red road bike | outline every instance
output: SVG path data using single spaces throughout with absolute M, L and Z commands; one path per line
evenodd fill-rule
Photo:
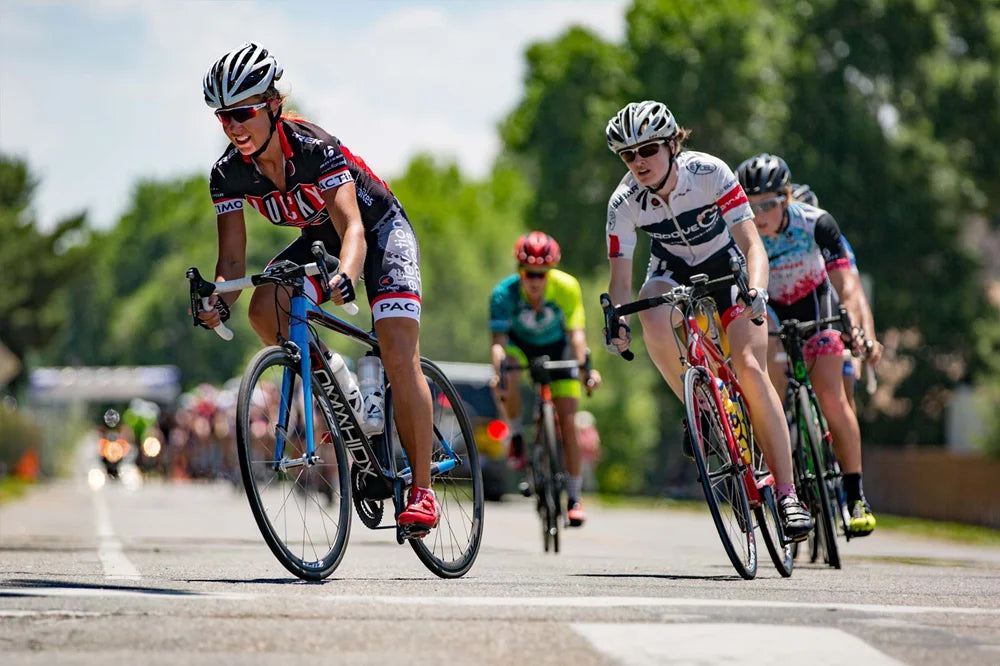
M 734 258 L 730 262 L 732 274 L 714 280 L 703 274 L 692 276 L 690 285 L 678 286 L 663 294 L 614 307 L 607 293 L 600 296 L 609 338 L 618 336 L 619 317 L 667 304 L 677 309 L 683 317 L 683 323 L 673 331 L 684 367 L 684 401 L 687 427 L 700 482 L 725 551 L 737 572 L 745 579 L 755 578 L 757 568 L 757 554 L 754 530 L 759 526 L 772 561 L 782 576 L 791 576 L 793 563 L 791 542 L 785 538 L 778 514 L 773 478 L 753 435 L 747 404 L 728 355 L 723 353 L 723 336 L 711 292 L 734 283 L 745 302 L 749 302 L 747 285 L 739 261 Z M 627 360 L 634 358 L 629 350 L 621 355 Z

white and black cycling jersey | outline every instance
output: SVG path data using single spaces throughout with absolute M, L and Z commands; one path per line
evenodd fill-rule
M 625 175 L 610 198 L 607 211 L 606 233 L 609 257 L 632 258 L 636 246 L 638 229 L 642 229 L 651 237 L 651 257 L 678 267 L 698 265 L 735 243 L 729 231 L 732 226 L 754 218 L 747 198 L 734 173 L 723 161 L 709 154 L 693 151 L 683 151 L 676 157 L 677 183 L 665 201 L 639 184 L 630 171 Z

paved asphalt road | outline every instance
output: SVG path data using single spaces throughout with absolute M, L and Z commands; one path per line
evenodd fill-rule
M 388 531 L 370 532 L 355 519 L 348 551 L 339 569 L 323 584 L 306 584 L 291 578 L 262 542 L 242 493 L 223 483 L 166 484 L 153 480 L 132 491 L 118 484 L 92 491 L 81 478 L 36 488 L 26 498 L 0 507 L 0 664 L 19 664 L 345 664 L 702 664 L 762 662 L 776 664 L 999 664 L 1000 655 L 1000 548 L 966 546 L 883 531 L 843 546 L 844 570 L 836 571 L 799 561 L 791 579 L 779 578 L 763 551 L 757 580 L 747 582 L 736 577 L 723 552 L 707 512 L 661 508 L 606 508 L 590 503 L 588 525 L 565 535 L 562 554 L 543 555 L 535 515 L 523 499 L 487 505 L 483 548 L 472 571 L 460 580 L 442 581 L 426 570 L 408 547 L 397 545 Z

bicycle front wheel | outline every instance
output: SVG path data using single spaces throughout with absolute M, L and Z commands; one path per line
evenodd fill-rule
M 690 368 L 684 376 L 684 402 L 699 478 L 716 527 L 727 554 L 737 572 L 745 579 L 754 579 L 757 568 L 757 556 L 753 525 L 748 502 L 743 484 L 743 473 L 731 453 L 721 415 L 716 407 L 710 376 L 703 368 Z
M 350 490 L 346 450 L 337 430 L 330 406 L 317 381 L 312 381 L 312 404 L 307 407 L 312 411 L 315 445 L 310 457 L 305 434 L 305 414 L 300 366 L 282 347 L 272 346 L 259 351 L 250 362 L 240 385 L 237 407 L 237 445 L 242 478 L 252 512 L 265 541 L 275 556 L 291 573 L 305 580 L 315 581 L 324 579 L 334 571 L 342 559 L 350 529 Z
M 814 548 L 823 550 L 826 563 L 839 570 L 841 565 L 836 537 L 836 520 L 830 495 L 830 490 L 825 479 L 826 467 L 820 448 L 822 441 L 819 429 L 820 417 L 819 407 L 803 386 L 799 392 L 799 422 L 800 434 L 798 455 L 795 457 L 801 484 L 804 488 L 806 501 L 816 521 Z
M 431 456 L 433 488 L 441 510 L 439 526 L 422 539 L 410 539 L 409 543 L 421 561 L 434 573 L 443 578 L 457 578 L 468 572 L 477 557 L 482 538 L 484 501 L 481 464 L 472 426 L 460 395 L 441 370 L 429 360 L 421 358 L 421 368 L 430 390 L 433 414 L 433 426 Z M 391 385 L 387 397 L 386 424 L 392 424 L 389 445 L 400 442 L 395 422 Z M 436 469 L 449 468 L 436 474 Z
M 785 539 L 777 508 L 777 502 L 773 487 L 760 482 L 771 475 L 761 449 L 753 436 L 751 427 L 751 446 L 754 477 L 758 484 L 758 488 L 761 498 L 761 504 L 753 510 L 770 557 L 778 572 L 784 577 L 791 576 L 794 562 L 793 545 Z M 749 417 L 741 399 L 737 403 L 745 423 L 749 423 Z

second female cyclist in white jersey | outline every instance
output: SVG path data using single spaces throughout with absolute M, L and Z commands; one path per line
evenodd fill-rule
M 632 300 L 632 258 L 640 228 L 651 237 L 651 259 L 639 298 L 656 296 L 702 272 L 714 278 L 729 274 L 729 258 L 736 257 L 747 267 L 752 302 L 746 307 L 735 299 L 735 289 L 721 289 L 712 294 L 728 336 L 733 363 L 751 411 L 752 424 L 775 480 L 784 531 L 789 538 L 805 539 L 814 522 L 795 494 L 788 429 L 778 396 L 766 373 L 767 329 L 749 321 L 765 312 L 769 265 L 747 199 L 733 172 L 721 160 L 708 154 L 682 150 L 689 131 L 679 127 L 667 106 L 653 100 L 627 104 L 605 127 L 608 147 L 622 158 L 628 170 L 609 200 L 606 228 L 610 267 L 609 294 L 616 305 Z M 661 375 L 679 397 L 683 395 L 682 367 L 672 331 L 672 308 L 661 306 L 640 313 L 646 346 Z M 625 326 L 619 336 L 610 341 L 609 350 L 619 353 L 628 348 L 631 336 Z

